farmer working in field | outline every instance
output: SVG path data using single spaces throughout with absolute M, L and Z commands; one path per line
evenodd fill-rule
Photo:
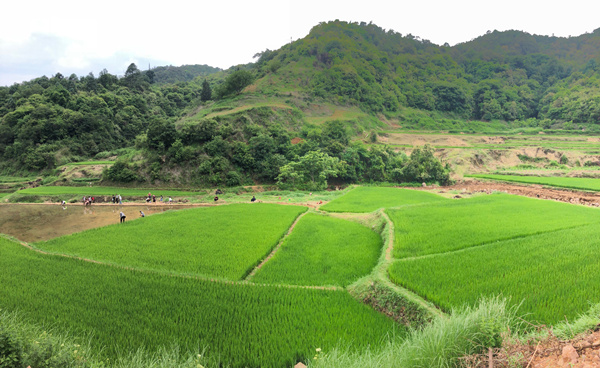
M 123 212 L 120 212 L 120 223 L 121 223 L 125 222 L 126 216 Z

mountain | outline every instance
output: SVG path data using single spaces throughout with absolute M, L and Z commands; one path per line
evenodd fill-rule
M 223 70 L 202 65 L 157 68 L 142 72 L 132 63 L 121 79 L 104 71 L 96 78 L 91 74 L 84 77 L 55 75 L 0 89 L 0 171 L 46 171 L 65 163 L 91 158 L 128 157 L 128 162 L 115 167 L 138 173 L 132 176 L 109 172 L 107 177 L 155 182 L 175 181 L 201 185 L 234 185 L 259 182 L 274 182 L 284 167 L 290 168 L 311 152 L 320 152 L 336 159 L 340 165 L 338 179 L 345 182 L 395 180 L 406 180 L 408 158 L 385 148 L 360 144 L 377 141 L 377 131 L 385 127 L 475 131 L 521 127 L 597 130 L 600 122 L 600 82 L 598 76 L 600 57 L 600 31 L 569 38 L 530 35 L 521 31 L 492 32 L 454 47 L 440 46 L 414 36 L 383 29 L 374 24 L 334 21 L 316 25 L 306 37 L 274 50 L 262 51 L 254 63 Z M 181 168 L 175 179 L 164 167 Z M 128 167 L 132 157 L 138 166 Z

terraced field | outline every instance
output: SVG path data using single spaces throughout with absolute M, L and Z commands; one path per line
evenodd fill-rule
M 68 254 L 124 266 L 237 280 L 244 278 L 276 245 L 294 221 L 297 216 L 306 211 L 306 207 L 255 203 L 190 209 L 160 214 L 82 232 L 43 242 L 36 243 L 36 247 L 52 252 Z
M 346 286 L 357 279 L 370 273 L 381 253 L 382 241 L 377 233 L 359 224 L 335 218 L 313 214 L 307 214 L 299 222 L 293 232 L 273 258 L 261 268 L 252 280 L 257 282 L 278 283 L 300 285 L 323 285 Z
M 576 189 L 594 191 L 600 191 L 600 179 L 594 178 L 561 177 L 552 177 L 530 176 L 508 175 L 486 174 L 479 174 L 475 175 L 466 175 L 469 177 L 483 179 L 488 179 L 502 181 L 545 185 L 555 187 Z
M 401 258 L 453 251 L 492 242 L 577 226 L 584 224 L 600 223 L 600 211 L 597 209 L 497 193 L 496 194 L 466 199 L 448 201 L 404 208 L 386 210 L 395 225 L 395 238 L 394 257 Z
M 339 290 L 321 290 L 220 282 L 131 270 L 34 252 L 14 242 L 0 238 L 0 307 L 9 310 L 17 310 L 28 316 L 30 322 L 59 326 L 67 331 L 84 334 L 93 332 L 92 343 L 99 353 L 113 361 L 122 351 L 134 351 L 141 347 L 154 351 L 163 346 L 168 348 L 175 344 L 185 351 L 206 348 L 211 361 L 220 361 L 231 367 L 290 367 L 300 359 L 306 361 L 311 358 L 316 348 L 329 349 L 342 341 L 358 349 L 378 345 L 388 333 L 404 334 L 405 330 L 383 315 L 353 299 L 347 292 Z
M 428 192 L 394 188 L 363 187 L 359 187 L 349 191 L 348 193 L 322 206 L 321 210 L 332 212 L 357 212 L 361 213 L 374 211 L 380 208 L 388 208 L 430 202 L 446 201 L 447 199 L 438 195 Z

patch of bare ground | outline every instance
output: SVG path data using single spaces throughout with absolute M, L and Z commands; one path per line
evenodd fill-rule
M 588 334 L 581 335 L 571 340 L 561 341 L 550 332 L 548 338 L 535 342 L 522 343 L 508 340 L 501 348 L 490 351 L 484 354 L 469 356 L 464 358 L 464 366 L 471 368 L 512 368 L 516 367 L 535 368 L 589 368 L 600 367 L 600 336 L 599 325 L 596 330 Z
M 442 191 L 459 191 L 459 196 L 462 194 L 466 195 L 477 194 L 490 194 L 493 192 L 503 192 L 518 195 L 542 199 L 553 200 L 570 203 L 598 207 L 600 206 L 600 193 L 579 191 L 574 190 L 545 188 L 540 185 L 523 185 L 488 182 L 483 182 L 475 180 L 465 180 L 450 186 L 442 187 Z M 418 188 L 420 190 L 429 188 Z

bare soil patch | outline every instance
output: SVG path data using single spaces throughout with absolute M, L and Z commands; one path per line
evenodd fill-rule
M 557 189 L 545 188 L 540 185 L 522 185 L 501 183 L 485 182 L 474 180 L 464 180 L 451 186 L 443 187 L 443 191 L 447 191 L 454 190 L 464 194 L 484 193 L 489 194 L 493 192 L 503 192 L 518 195 L 536 198 L 560 201 L 574 204 L 578 204 L 599 207 L 600 205 L 600 193 L 579 191 L 564 189 Z
M 597 327 L 592 333 L 582 335 L 570 340 L 562 341 L 552 335 L 542 341 L 523 344 L 519 343 L 506 343 L 502 348 L 492 351 L 491 360 L 489 353 L 465 358 L 466 366 L 472 368 L 486 368 L 490 367 L 499 368 L 517 367 L 538 368 L 589 368 L 600 367 L 600 332 Z

